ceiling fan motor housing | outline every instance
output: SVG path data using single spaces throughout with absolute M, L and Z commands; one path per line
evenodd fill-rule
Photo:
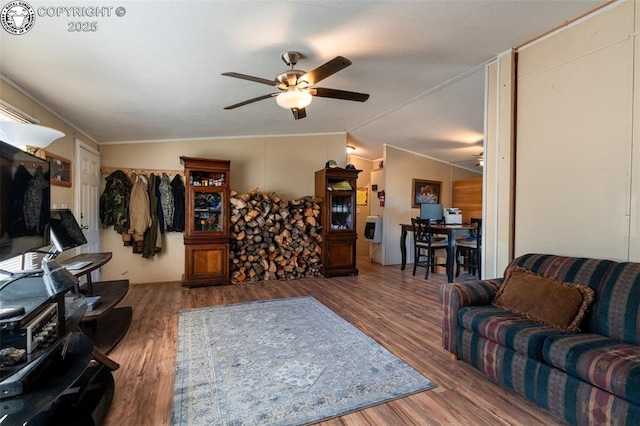
M 307 73 L 305 71 L 292 69 L 283 72 L 276 75 L 276 80 L 281 83 L 288 87 L 295 87 L 300 81 L 298 79 Z

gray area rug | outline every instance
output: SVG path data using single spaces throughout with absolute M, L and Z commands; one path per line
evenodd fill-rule
M 431 388 L 435 385 L 349 323 L 312 297 L 301 297 L 186 310 L 180 311 L 175 382 L 171 425 L 295 425 L 312 423 L 358 410 Z

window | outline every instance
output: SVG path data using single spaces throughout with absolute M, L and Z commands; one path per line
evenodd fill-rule
M 39 265 L 37 261 L 37 253 L 26 253 L 26 254 L 19 256 L 14 257 L 4 261 L 0 262 L 0 269 L 5 271 L 14 272 L 22 270 L 27 270 L 39 268 Z
M 10 122 L 29 123 L 36 124 L 39 122 L 35 118 L 13 107 L 2 101 L 0 101 L 0 122 Z

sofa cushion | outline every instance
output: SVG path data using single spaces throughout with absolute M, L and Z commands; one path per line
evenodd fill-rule
M 520 267 L 514 267 L 494 298 L 493 303 L 496 307 L 520 314 L 534 321 L 538 321 L 564 332 L 580 332 L 580 325 L 587 311 L 588 307 L 594 299 L 594 291 L 587 286 L 566 283 L 554 278 L 545 277 Z
M 609 260 L 585 258 L 552 255 L 546 254 L 526 254 L 514 259 L 506 269 L 504 276 L 506 279 L 510 275 L 511 269 L 515 267 L 522 267 L 535 273 L 548 277 L 552 277 L 564 282 L 573 283 L 580 283 L 586 285 L 595 290 L 597 290 L 601 284 L 608 276 L 611 268 L 617 263 Z
M 544 364 L 533 359 L 523 354 L 518 353 L 466 329 L 461 331 L 459 335 L 460 359 L 471 364 L 497 383 L 505 384 L 532 400 L 535 392 L 536 376 L 539 366 Z M 479 420 L 476 424 L 488 424 Z M 460 425 L 465 424 L 458 421 Z
M 568 374 L 614 394 L 636 404 L 640 404 L 640 347 L 616 340 L 611 339 L 601 335 L 588 333 L 589 334 L 563 335 L 548 336 L 543 346 L 543 358 L 549 364 L 564 371 Z
M 464 328 L 480 335 L 485 338 L 536 360 L 542 360 L 542 350 L 545 337 L 561 334 L 560 332 L 542 324 L 534 322 L 516 313 L 509 312 L 489 305 L 481 306 L 464 307 L 459 310 L 459 324 Z
M 625 262 L 615 264 L 605 280 L 597 290 L 597 299 L 591 311 L 591 332 L 604 335 L 614 339 L 637 345 L 640 344 L 640 263 Z

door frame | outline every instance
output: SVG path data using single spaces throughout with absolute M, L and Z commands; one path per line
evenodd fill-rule
M 74 193 L 74 211 L 79 211 L 81 206 L 80 205 L 81 190 L 80 179 L 81 167 L 81 163 L 80 148 L 85 149 L 99 157 L 101 160 L 101 155 L 100 151 L 94 148 L 75 136 L 74 141 L 74 150 L 75 154 L 74 167 L 74 182 L 78 182 L 75 186 Z M 101 247 L 101 237 L 98 233 L 98 242 Z

